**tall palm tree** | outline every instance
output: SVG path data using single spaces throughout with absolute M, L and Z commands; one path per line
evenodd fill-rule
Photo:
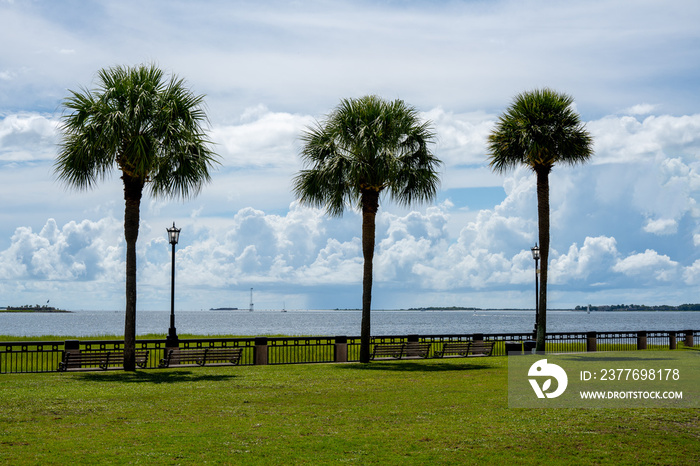
M 138 235 L 141 199 L 144 188 L 148 188 L 154 197 L 187 198 L 198 193 L 204 183 L 210 181 L 209 169 L 217 162 L 217 155 L 209 148 L 210 142 L 204 131 L 207 121 L 203 106 L 203 96 L 197 96 L 187 89 L 183 80 L 173 76 L 168 78 L 153 64 L 130 67 L 118 66 L 100 70 L 97 77 L 97 87 L 92 90 L 70 91 L 71 95 L 63 101 L 62 138 L 54 167 L 57 177 L 68 185 L 80 189 L 92 189 L 99 180 L 103 180 L 116 168 L 120 170 L 124 188 L 125 209 L 124 226 L 126 246 L 126 293 L 124 370 L 135 370 L 136 276 L 136 243 Z
M 401 100 L 386 101 L 376 96 L 367 96 L 357 99 L 344 99 L 323 121 L 308 129 L 302 136 L 303 147 L 301 153 L 306 169 L 299 172 L 294 181 L 294 192 L 303 204 L 325 208 L 330 216 L 341 216 L 347 205 L 359 207 L 362 212 L 362 246 L 364 259 L 360 362 L 369 363 L 370 333 L 370 317 L 375 236 L 375 218 L 379 207 L 380 195 L 386 191 L 392 200 L 406 206 L 416 202 L 427 202 L 434 199 L 439 185 L 437 170 L 441 162 L 431 152 L 428 146 L 435 137 L 429 122 L 421 122 L 415 108 L 408 106 Z
M 537 324 L 536 351 L 544 351 L 546 327 L 548 254 L 550 245 L 549 174 L 556 163 L 575 165 L 588 161 L 593 154 L 592 139 L 572 106 L 574 101 L 571 96 L 546 88 L 518 94 L 512 104 L 499 119 L 494 129 L 488 138 L 488 150 L 490 165 L 494 171 L 502 173 L 521 165 L 527 166 L 535 172 L 537 181 L 538 223 L 541 263 L 539 295 L 539 312 Z

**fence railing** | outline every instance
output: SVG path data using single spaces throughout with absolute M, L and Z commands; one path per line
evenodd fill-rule
M 203 338 L 179 340 L 178 349 L 182 351 L 197 348 L 242 348 L 240 365 L 249 365 L 351 362 L 360 360 L 360 337 L 337 336 L 333 337 L 303 337 Z M 596 351 L 623 351 L 668 349 L 673 350 L 685 347 L 700 347 L 700 330 L 680 331 L 594 332 L 578 333 L 547 333 L 545 351 L 552 353 L 562 353 Z M 0 374 L 57 371 L 65 351 L 95 352 L 122 351 L 124 342 L 120 340 L 67 340 L 63 341 L 42 341 L 0 342 Z M 428 357 L 434 357 L 445 342 L 472 341 L 494 341 L 493 356 L 501 356 L 513 351 L 528 352 L 535 347 L 530 333 L 504 333 L 499 334 L 411 335 L 377 336 L 372 338 L 372 344 L 414 342 L 432 343 Z M 167 351 L 165 339 L 145 339 L 136 341 L 136 351 L 148 351 L 147 369 L 156 369 Z

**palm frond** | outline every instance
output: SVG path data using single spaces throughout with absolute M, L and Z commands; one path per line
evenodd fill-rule
M 495 172 L 507 171 L 521 165 L 529 166 L 533 170 L 539 167 L 551 169 L 556 163 L 575 164 L 586 162 L 593 154 L 591 137 L 580 120 L 579 116 L 572 108 L 573 100 L 571 96 L 545 88 L 519 94 L 505 112 L 499 118 L 494 129 L 488 137 L 487 150 L 490 165 Z
M 211 180 L 209 171 L 218 161 L 218 157 L 211 148 L 212 144 L 205 132 L 208 122 L 203 107 L 203 96 L 197 96 L 187 89 L 184 80 L 172 76 L 167 80 L 162 70 L 152 64 L 133 67 L 117 66 L 100 70 L 97 75 L 97 84 L 94 90 L 83 89 L 70 95 L 63 103 L 66 113 L 63 117 L 61 131 L 63 135 L 54 169 L 58 178 L 70 186 L 89 188 L 106 176 L 116 167 L 131 178 L 147 182 L 153 195 L 159 197 L 178 197 L 185 198 L 198 193 L 204 183 Z
M 433 200 L 440 182 L 436 171 L 441 163 L 429 150 L 429 144 L 433 142 L 434 136 L 429 122 L 421 122 L 417 111 L 400 100 L 388 102 L 376 96 L 366 96 L 358 99 L 345 99 L 324 119 L 302 133 L 301 138 L 302 144 L 301 157 L 305 167 L 294 180 L 294 192 L 302 203 L 325 208 L 330 215 L 341 215 L 346 206 L 358 205 L 363 190 L 388 191 L 391 198 L 403 204 Z

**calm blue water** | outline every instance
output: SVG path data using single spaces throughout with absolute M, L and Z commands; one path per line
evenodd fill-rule
M 291 310 L 287 312 L 273 311 L 180 311 L 175 313 L 177 333 L 211 335 L 281 335 L 356 336 L 360 334 L 361 311 L 297 311 Z M 521 333 L 533 331 L 534 311 L 373 311 L 371 327 L 374 336 L 417 334 L 428 335 L 486 333 Z M 0 335 L 19 336 L 37 336 L 50 335 L 83 337 L 88 336 L 123 335 L 124 311 L 77 311 L 73 313 L 0 313 Z M 700 329 L 700 312 L 600 312 L 548 311 L 548 332 L 671 330 Z M 166 334 L 169 326 L 169 311 L 137 311 L 137 334 Z

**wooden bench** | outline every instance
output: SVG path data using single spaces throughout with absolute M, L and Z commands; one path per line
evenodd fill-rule
M 371 359 L 374 359 L 378 356 L 388 358 L 400 359 L 403 357 L 418 357 L 427 358 L 430 350 L 431 344 L 429 343 L 407 342 L 409 343 L 379 343 L 375 344 L 371 355 Z
M 466 357 L 482 357 L 491 355 L 494 343 L 493 341 L 483 341 L 480 340 L 476 341 L 470 341 L 448 342 L 444 343 L 441 351 L 435 351 L 435 357 L 443 357 L 447 354 L 449 354 Z
M 99 368 L 106 371 L 109 367 L 123 367 L 124 355 L 124 350 L 109 350 L 107 351 L 64 351 L 62 360 L 59 364 L 58 371 L 77 370 L 91 368 Z M 148 351 L 136 351 L 136 365 L 142 368 L 146 367 L 148 359 Z
M 224 362 L 236 365 L 240 362 L 243 347 L 209 347 L 207 348 L 186 348 L 175 350 L 167 350 L 166 355 L 159 363 L 159 368 L 170 367 L 172 362 L 176 365 L 185 365 L 189 363 L 195 363 L 200 366 L 213 362 Z

